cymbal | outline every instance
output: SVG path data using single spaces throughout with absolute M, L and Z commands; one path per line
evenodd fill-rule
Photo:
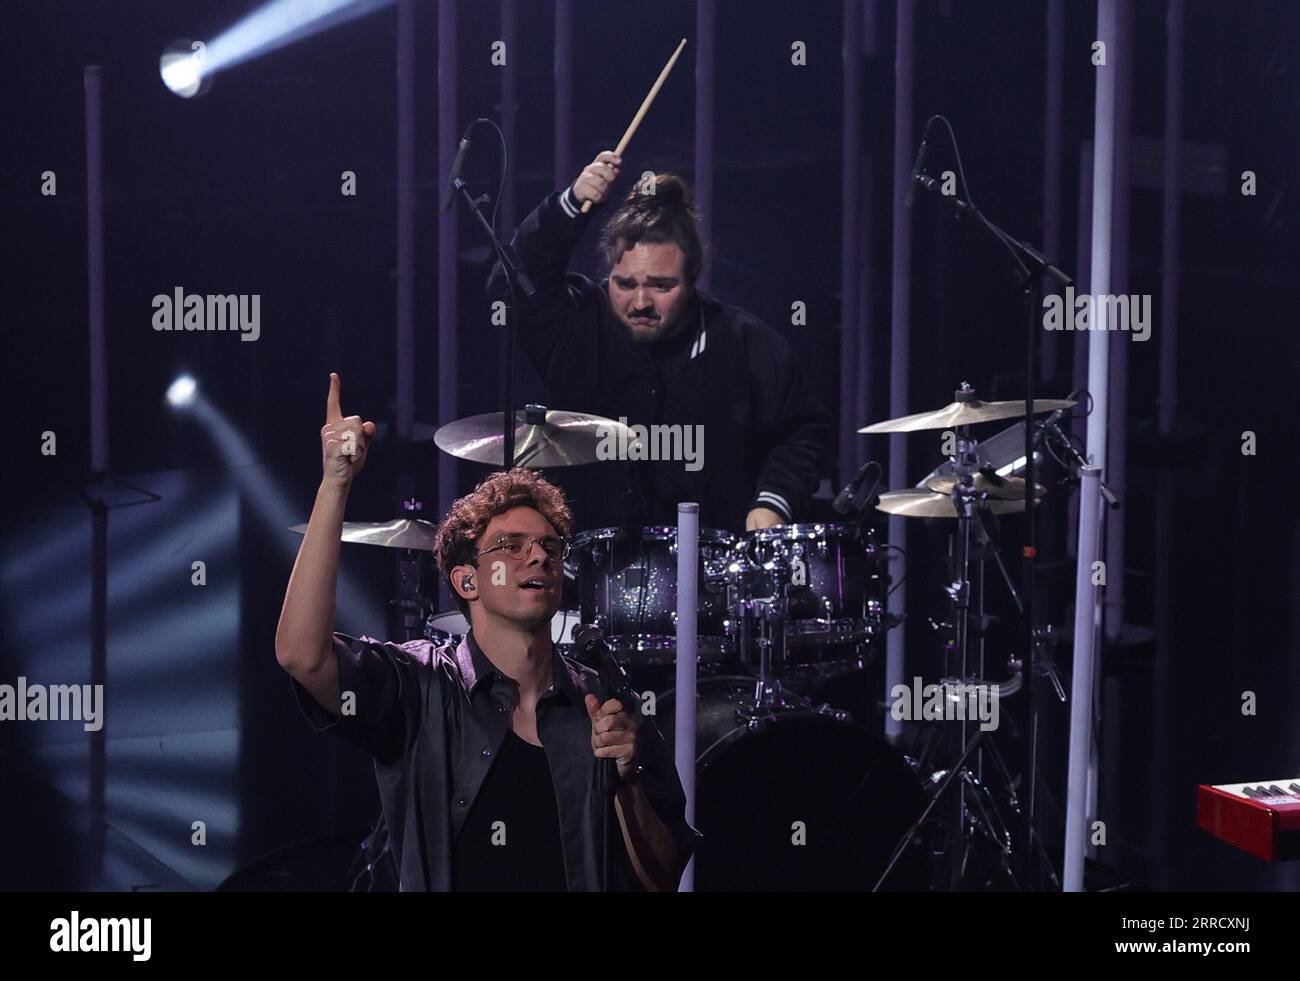
M 1008 476 L 999 479 L 1000 483 L 996 483 L 984 474 L 976 472 L 973 476 L 972 484 L 976 492 L 984 495 L 991 499 L 1024 501 L 1025 491 L 1025 478 Z M 960 480 L 955 474 L 930 478 L 926 483 L 927 489 L 940 494 L 949 495 Z M 1043 498 L 1047 489 L 1041 484 L 1036 484 L 1035 498 Z
M 536 468 L 585 464 L 599 461 L 598 449 L 606 440 L 611 447 L 628 446 L 637 441 L 630 428 L 617 421 L 589 414 L 529 406 L 525 411 L 516 411 L 515 449 L 516 465 Z M 439 428 L 435 436 L 435 444 L 444 452 L 459 458 L 497 466 L 503 466 L 503 413 L 497 412 L 469 417 L 451 422 Z
M 951 497 L 926 490 L 898 490 L 881 494 L 877 508 L 887 513 L 905 517 L 930 518 L 956 518 L 958 514 Z M 983 511 L 997 515 L 1022 512 L 1026 509 L 1024 501 L 987 499 L 974 502 L 975 507 Z
M 345 542 L 376 545 L 393 548 L 402 548 L 433 551 L 437 524 L 421 519 L 396 519 L 386 522 L 343 522 L 341 540 Z M 307 524 L 294 525 L 290 530 L 299 534 L 305 534 Z
M 861 434 L 888 433 L 901 433 L 937 429 L 949 429 L 986 422 L 1024 417 L 1026 403 L 1022 400 L 987 402 L 976 399 L 970 399 L 965 401 L 955 401 L 938 410 L 910 415 L 876 423 L 857 430 Z M 1035 415 L 1071 407 L 1076 404 L 1074 400 L 1064 399 L 1035 399 L 1034 404 Z

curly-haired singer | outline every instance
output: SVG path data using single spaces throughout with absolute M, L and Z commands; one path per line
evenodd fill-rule
M 472 626 L 458 646 L 421 640 L 396 645 L 332 632 L 342 520 L 351 482 L 363 466 L 375 424 L 339 411 L 339 377 L 331 375 L 325 426 L 321 430 L 324 474 L 288 586 L 276 637 L 277 660 L 292 677 L 295 696 L 314 729 L 334 734 L 367 750 L 375 759 L 377 781 L 402 890 L 515 891 L 674 890 L 693 850 L 696 833 L 686 822 L 683 790 L 665 743 L 652 719 L 612 698 L 602 703 L 597 674 L 555 651 L 549 625 L 561 602 L 562 562 L 574 522 L 562 492 L 536 473 L 522 469 L 494 473 L 453 505 L 437 531 L 438 565 Z M 602 855 L 597 841 L 604 802 L 596 783 L 597 758 L 617 760 L 618 784 L 613 797 L 621 839 L 609 884 L 601 883 Z
M 599 284 L 568 269 L 571 256 L 599 207 L 583 214 L 583 202 L 604 203 L 623 164 L 620 156 L 604 150 L 563 190 L 549 195 L 521 224 L 512 245 L 537 289 L 533 301 L 519 296 L 519 341 L 550 390 L 555 407 L 626 419 L 629 425 L 703 427 L 702 467 L 687 467 L 677 460 L 644 460 L 632 464 L 642 515 L 617 515 L 619 523 L 673 524 L 678 501 L 699 502 L 701 524 L 735 531 L 767 527 L 805 518 L 831 436 L 831 419 L 802 378 L 787 341 L 751 314 L 698 291 L 695 286 L 704 258 L 689 187 L 678 177 L 665 173 L 639 182 L 603 227 L 599 254 L 607 280 Z M 488 285 L 490 296 L 503 296 L 506 282 L 498 264 Z M 612 484 L 590 498 L 593 506 L 618 497 Z M 599 475 L 607 479 L 618 472 L 602 463 Z

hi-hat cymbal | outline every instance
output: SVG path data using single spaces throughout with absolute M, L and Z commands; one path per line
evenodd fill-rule
M 1018 477 L 1004 477 L 993 479 L 982 473 L 975 473 L 972 482 L 974 490 L 990 499 L 1024 501 L 1025 489 L 1025 479 Z M 950 495 L 960 478 L 955 475 L 945 475 L 928 479 L 925 486 L 934 492 L 945 495 Z M 1036 484 L 1035 497 L 1040 498 L 1046 494 L 1046 488 L 1041 484 Z
M 1024 416 L 1026 403 L 1022 400 L 986 402 L 973 399 L 955 401 L 940 409 L 878 422 L 858 430 L 859 434 L 892 433 L 901 433 L 937 429 L 953 429 L 963 426 Z M 1072 407 L 1076 402 L 1068 399 L 1034 399 L 1035 415 Z
M 341 537 L 344 542 L 378 545 L 385 547 L 433 551 L 437 525 L 423 519 L 395 519 L 387 522 L 344 522 Z M 305 534 L 307 524 L 299 524 L 289 529 L 299 534 Z
M 515 450 L 515 465 L 536 468 L 585 464 L 599 461 L 598 449 L 607 439 L 613 447 L 630 445 L 637 441 L 631 430 L 620 422 L 595 415 L 529 406 L 525 411 L 516 411 Z M 497 466 L 504 466 L 503 413 L 483 414 L 454 421 L 439 428 L 435 436 L 435 444 L 442 450 L 455 457 Z
M 956 507 L 951 497 L 926 490 L 898 490 L 881 494 L 877 509 L 898 516 L 922 518 L 958 518 Z M 987 499 L 973 502 L 975 507 L 985 512 L 998 515 L 1021 512 L 1025 509 L 1025 501 Z

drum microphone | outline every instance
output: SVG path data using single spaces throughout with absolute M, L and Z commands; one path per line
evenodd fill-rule
M 1077 468 L 1086 464 L 1086 460 L 1071 442 L 1067 434 L 1062 431 L 1059 424 L 1069 413 L 1069 409 L 1063 408 L 1054 411 L 1046 420 L 1036 424 L 1038 429 L 1034 443 L 1035 449 L 1049 437 L 1056 438 L 1074 466 L 1070 468 L 1073 476 L 1077 480 Z M 1099 481 L 1099 491 L 1110 509 L 1118 510 L 1121 502 L 1104 481 Z
M 879 482 L 879 464 L 875 461 L 868 461 L 855 475 L 839 494 L 832 505 L 834 511 L 842 515 L 847 515 L 856 511 L 861 511 L 867 508 L 869 500 L 874 493 L 875 489 Z M 876 479 L 865 493 L 861 492 L 867 475 L 872 468 L 876 468 L 878 475 Z
M 638 696 L 632 689 L 626 673 L 615 657 L 604 639 L 603 631 L 593 624 L 582 624 L 575 629 L 572 636 L 574 648 L 583 662 L 595 666 L 600 677 L 606 700 L 616 697 L 627 711 L 632 711 Z M 617 762 L 611 758 L 600 758 L 598 770 L 598 788 L 603 795 L 611 796 L 617 786 Z

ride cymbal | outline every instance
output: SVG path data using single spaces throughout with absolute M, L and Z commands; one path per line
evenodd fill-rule
M 345 542 L 375 545 L 393 548 L 403 548 L 433 551 L 437 524 L 421 519 L 396 519 L 386 522 L 343 522 L 341 540 Z M 290 530 L 299 534 L 305 534 L 307 524 L 294 525 Z
M 516 412 L 515 457 L 514 465 L 535 468 L 577 465 L 597 462 L 602 459 L 597 450 L 607 439 L 612 446 L 627 446 L 637 441 L 630 428 L 617 421 L 595 415 L 531 406 Z M 503 413 L 497 412 L 468 417 L 448 423 L 437 430 L 434 442 L 442 451 L 459 458 L 497 466 L 504 466 Z
M 901 490 L 887 492 L 881 495 L 877 508 L 884 512 L 904 517 L 927 518 L 958 518 L 958 513 L 952 497 L 926 490 Z M 977 509 L 994 514 L 1007 514 L 1025 511 L 1025 501 L 987 499 L 982 501 L 977 500 L 972 503 Z

